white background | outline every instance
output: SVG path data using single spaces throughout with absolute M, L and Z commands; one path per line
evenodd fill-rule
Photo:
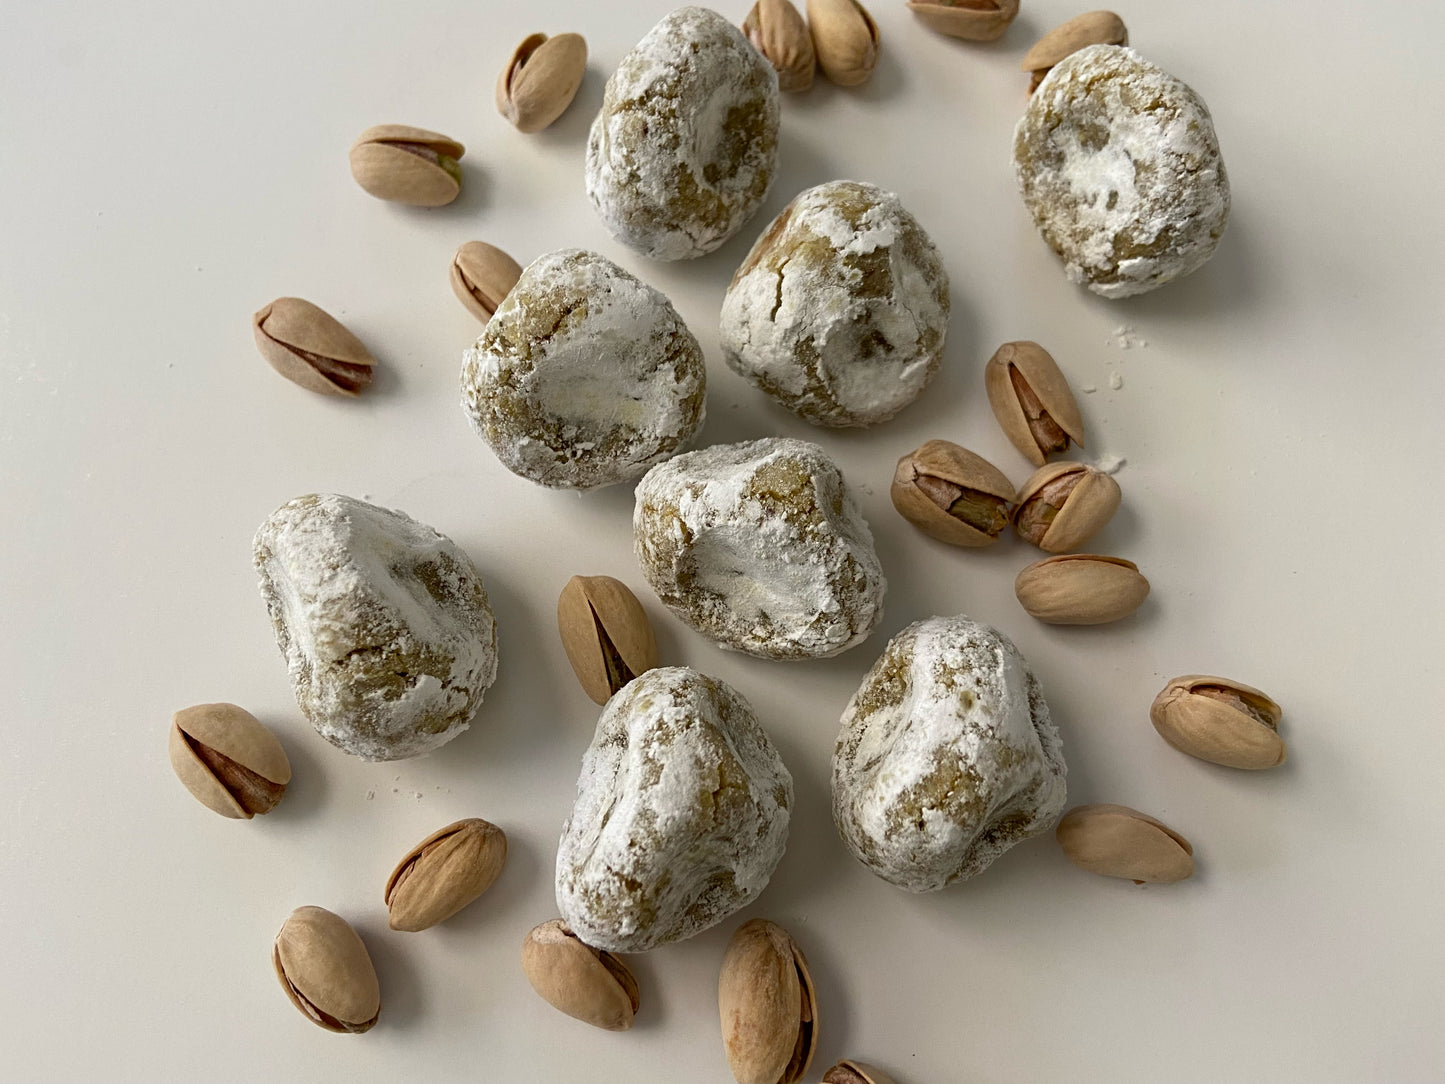
M 1000 43 L 977 47 L 932 35 L 895 0 L 875 2 L 884 56 L 868 86 L 785 98 L 781 173 L 764 210 L 719 253 L 684 265 L 653 265 L 611 241 L 582 194 L 583 143 L 607 73 L 669 6 L 666 0 L 326 4 L 0 3 L 0 614 L 0 930 L 0 1076 L 8 1080 L 728 1080 L 715 1009 L 716 970 L 731 929 L 760 914 L 792 930 L 812 963 L 823 1022 L 814 1078 L 842 1055 L 878 1062 L 902 1081 L 1421 1080 L 1445 1077 L 1441 694 L 1442 512 L 1442 19 L 1435 5 L 1163 0 L 1121 8 L 1140 51 L 1193 85 L 1211 106 L 1234 187 L 1234 215 L 1216 259 L 1190 278 L 1139 299 L 1109 303 L 1068 284 L 1016 197 L 1008 150 L 1028 82 L 1016 64 L 1032 40 L 1080 6 L 1033 0 Z M 776 433 L 819 439 L 843 466 L 873 527 L 890 582 L 885 623 L 868 643 L 832 661 L 782 665 L 720 652 L 661 611 L 633 565 L 627 488 L 584 495 L 543 491 L 507 473 L 469 429 L 457 405 L 460 352 L 480 330 L 446 285 L 450 252 L 470 238 L 495 242 L 524 262 L 557 246 L 595 247 L 667 292 L 705 346 L 711 371 L 706 444 Z M 530 992 L 516 961 L 524 932 L 555 914 L 550 864 L 597 711 L 574 682 L 554 632 L 555 595 L 573 572 L 614 574 L 635 585 L 657 624 L 663 656 L 724 678 L 748 696 L 796 776 L 797 806 L 789 851 L 761 900 L 705 935 L 634 960 L 644 1003 L 633 1032 L 608 1035 L 561 1016 Z M 1005 629 L 1037 669 L 1065 739 L 1071 802 L 1121 802 L 1159 816 L 1197 845 L 1193 881 L 1142 888 L 1076 871 L 1048 835 L 1013 850 L 976 881 L 918 898 L 889 887 L 846 855 L 829 821 L 828 761 L 844 702 L 893 632 L 933 612 L 964 612 Z M 252 532 L 274 506 L 307 491 L 339 491 L 402 509 L 456 539 L 483 570 L 500 625 L 502 669 L 470 732 L 426 760 L 365 765 L 321 742 L 296 710 L 249 561 Z M 817 432 L 726 371 L 716 348 L 716 317 L 728 277 L 769 218 L 803 187 L 841 176 L 894 188 L 937 240 L 953 278 L 954 306 L 945 367 L 919 403 L 873 432 Z M 963 442 L 1022 482 L 1030 470 L 991 421 L 980 373 L 997 344 L 1017 337 L 1048 345 L 1081 393 L 1091 455 L 1123 455 L 1124 507 L 1095 548 L 1137 560 L 1155 591 L 1139 615 L 1114 627 L 1054 630 L 1021 613 L 1011 581 L 1036 554 L 1013 540 L 978 554 L 931 543 L 893 513 L 886 488 L 896 458 L 931 436 Z M 172 711 L 214 699 L 242 703 L 281 735 L 296 775 L 280 809 L 248 824 L 214 817 L 173 779 L 164 750 Z M 347 916 L 367 940 L 383 984 L 381 1023 L 362 1038 L 327 1035 L 294 1012 L 270 971 L 270 941 L 291 908 L 314 902 Z M 1146 709 L 1166 678 L 1201 670 L 1260 685 L 1284 705 L 1289 764 L 1255 775 L 1189 760 L 1155 736 Z M 454 921 L 421 935 L 387 931 L 381 889 L 396 859 L 437 826 L 476 814 L 505 827 L 512 854 L 498 885 Z M 280 379 L 254 352 L 249 314 L 284 294 L 306 296 L 343 319 L 382 361 L 375 387 L 357 402 L 319 398 Z M 450 208 L 423 212 L 371 200 L 348 177 L 346 149 L 364 127 L 390 120 L 433 128 L 467 144 L 465 192 Z M 516 41 L 532 30 L 583 32 L 593 53 L 579 99 L 553 130 L 523 137 L 494 113 L 492 83 Z

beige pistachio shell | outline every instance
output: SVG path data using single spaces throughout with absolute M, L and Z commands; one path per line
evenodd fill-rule
M 1012 483 L 991 463 L 961 446 L 942 440 L 930 440 L 898 461 L 889 494 L 895 509 L 908 521 L 933 538 L 956 546 L 977 547 L 993 544 L 1008 521 L 1015 493 Z
M 195 705 L 174 713 L 169 739 L 169 757 L 175 773 L 192 795 L 217 814 L 234 819 L 250 819 L 256 814 L 268 813 L 281 799 L 292 773 L 285 752 L 277 738 L 250 713 L 232 703 Z
M 1000 37 L 1018 14 L 1020 0 L 910 0 L 908 6 L 930 29 L 949 36 L 972 41 L 991 41 Z
M 813 83 L 816 64 L 816 55 L 811 33 L 803 16 L 790 0 L 757 0 L 740 28 L 751 43 L 770 63 L 778 73 L 780 91 L 799 92 L 808 90 Z
M 1112 476 L 1086 464 L 1061 462 L 1046 465 L 1033 474 L 1021 489 L 1013 517 L 1015 528 L 1020 537 L 1049 553 L 1067 553 L 1088 541 L 1112 519 L 1122 500 L 1121 488 Z
M 292 1003 L 315 1024 L 333 1032 L 360 1033 L 371 1029 L 379 1016 L 380 994 L 377 976 L 363 941 L 345 920 L 321 907 L 305 906 L 294 910 L 275 938 L 272 959 L 276 974 Z
M 1234 768 L 1257 770 L 1278 766 L 1286 760 L 1286 747 L 1276 730 L 1282 718 L 1282 708 L 1262 691 L 1234 680 L 1208 675 L 1186 675 L 1172 679 L 1156 697 L 1150 709 L 1151 721 L 1160 735 L 1174 747 L 1199 759 Z
M 1026 567 L 1016 578 L 1015 588 L 1018 600 L 1030 615 L 1046 623 L 1062 625 L 1088 625 L 1106 623 L 1124 618 L 1136 611 L 1149 595 L 1149 583 L 1133 563 L 1119 558 L 1094 554 L 1071 554 L 1048 558 Z
M 639 601 L 625 584 L 609 576 L 572 576 L 559 595 L 557 615 L 560 636 L 569 661 L 586 694 L 598 704 L 604 704 L 620 689 L 640 674 L 658 666 L 658 654 L 654 631 Z
M 853 1059 L 843 1059 L 828 1070 L 822 1078 L 822 1084 L 895 1084 L 893 1077 L 872 1065 Z
M 1034 73 L 1029 90 L 1033 92 L 1050 69 L 1071 54 L 1091 45 L 1128 45 L 1127 29 L 1122 19 L 1112 11 L 1097 10 L 1081 14 L 1056 27 L 1041 38 L 1032 46 L 1020 63 L 1021 70 Z
M 502 250 L 484 242 L 472 241 L 461 245 L 454 254 L 450 267 L 449 278 L 454 294 L 467 310 L 486 324 L 520 278 L 523 269 L 512 257 Z
M 331 315 L 309 301 L 292 297 L 282 297 L 264 306 L 253 315 L 253 334 L 258 350 L 276 372 L 308 390 L 320 393 L 353 397 L 370 385 L 376 361 L 359 339 Z
M 495 99 L 499 113 L 523 133 L 532 133 L 545 129 L 561 116 L 572 102 L 585 75 L 588 53 L 585 38 L 572 32 L 552 36 L 536 33 L 524 39 L 514 51 L 499 76 L 495 92 Z
M 1152 817 L 1124 806 L 1109 804 L 1078 806 L 1064 815 L 1056 829 L 1056 837 L 1066 856 L 1081 869 L 1101 875 L 1131 879 L 1138 883 L 1171 883 L 1190 877 L 1194 869 L 1192 846 L 1184 837 Z
M 826 77 L 836 84 L 844 87 L 859 85 L 868 79 L 876 66 L 880 47 L 878 28 L 871 15 L 858 0 L 807 0 L 807 16 L 817 60 Z
M 349 157 L 353 177 L 362 188 L 376 198 L 418 206 L 434 207 L 451 203 L 460 192 L 460 160 L 464 153 L 463 145 L 443 135 L 427 130 L 404 125 L 384 124 L 367 129 L 352 146 Z
M 390 876 L 383 893 L 392 930 L 418 932 L 445 921 L 483 894 L 500 875 L 507 856 L 507 838 L 500 828 L 481 818 L 462 819 L 436 831 L 408 852 Z
M 640 1005 L 637 981 L 621 960 L 613 954 L 584 944 L 561 919 L 554 919 L 533 928 L 524 939 L 521 958 L 523 971 L 535 991 L 547 1002 L 568 1015 L 605 1030 L 622 1031 L 630 1028 Z
M 1002 345 L 985 366 L 986 392 L 995 417 L 1012 444 L 1036 466 L 1043 466 L 1050 451 L 1066 451 L 1069 441 L 1084 447 L 1084 430 L 1079 408 L 1067 381 L 1052 356 L 1040 345 L 1031 341 L 1014 341 Z M 1015 379 L 1025 386 L 1022 399 Z
M 723 1042 L 730 1067 L 738 1084 L 793 1084 L 807 1072 L 816 1048 L 818 1036 L 816 995 L 804 956 L 791 936 L 782 928 L 764 919 L 754 919 L 740 927 L 731 939 L 721 967 L 718 996 Z

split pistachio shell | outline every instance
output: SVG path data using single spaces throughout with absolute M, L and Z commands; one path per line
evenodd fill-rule
M 507 841 L 504 831 L 479 817 L 457 821 L 428 836 L 404 857 L 388 879 L 384 894 L 391 929 L 415 933 L 447 920 L 485 892 L 498 878 L 507 857 Z
M 1172 679 L 1156 697 L 1149 713 L 1157 732 L 1174 747 L 1199 759 L 1231 767 L 1256 770 L 1274 767 L 1286 760 L 1286 746 L 1276 731 L 1283 714 L 1280 706 L 1260 690 L 1229 679 L 1206 675 L 1188 675 Z
M 251 714 L 233 703 L 216 703 L 193 706 L 174 713 L 169 740 L 169 753 L 172 766 L 180 781 L 199 801 L 218 814 L 232 819 L 251 819 L 254 815 L 267 813 L 279 803 L 292 776 L 287 756 L 277 738 Z
M 495 93 L 496 105 L 502 116 L 525 134 L 543 130 L 557 120 L 573 101 L 585 74 L 588 52 L 584 38 L 574 32 L 552 36 L 536 33 L 529 36 L 517 47 L 499 76 Z
M 1076 463 L 1053 463 L 1040 468 L 1022 487 L 1014 514 L 1014 527 L 1019 536 L 1049 553 L 1065 553 L 1082 545 L 1109 522 L 1121 503 L 1121 490 L 1113 477 L 1089 465 Z
M 379 984 L 371 959 L 359 935 L 344 919 L 321 907 L 305 906 L 294 910 L 276 936 L 271 959 L 277 975 L 291 1002 L 315 1024 L 333 1032 L 356 1033 L 366 1032 L 376 1023 L 380 1008 Z
M 1128 616 L 1137 610 L 1149 594 L 1149 583 L 1132 562 L 1118 558 L 1094 554 L 1073 554 L 1047 558 L 1025 568 L 1017 577 L 1015 586 L 1017 599 L 1030 615 L 1046 623 L 1061 625 L 1090 625 L 1111 622 Z
M 898 461 L 890 492 L 891 501 L 902 516 L 931 537 L 953 545 L 972 547 L 985 546 L 995 542 L 1008 522 L 1015 493 L 1011 482 L 990 462 L 960 446 L 947 441 L 932 439 Z
M 739 1084 L 791 1084 L 802 1079 L 811 1062 L 818 1039 L 816 995 L 804 956 L 792 937 L 782 928 L 764 919 L 755 919 L 741 926 L 733 935 L 723 960 L 719 981 L 719 1006 L 723 1041 L 730 1068 Z
M 460 192 L 461 172 L 459 161 L 464 153 L 463 145 L 435 132 L 403 125 L 383 124 L 367 129 L 352 146 L 349 157 L 353 177 L 366 192 L 380 199 L 418 206 L 434 207 L 451 203 Z
M 1000 37 L 1018 14 L 1020 0 L 910 0 L 908 6 L 929 28 L 946 35 L 970 41 L 991 41 Z
M 614 954 L 585 945 L 561 919 L 554 919 L 533 928 L 524 939 L 521 959 L 523 971 L 535 991 L 547 1002 L 568 1015 L 605 1030 L 620 1031 L 629 1029 L 640 1006 L 637 982 L 624 963 Z
M 742 24 L 743 33 L 753 45 L 772 65 L 778 73 L 780 91 L 788 92 L 807 91 L 813 83 L 816 57 L 812 36 L 802 15 L 790 0 L 758 0 Z
M 1083 426 L 1077 403 L 1058 365 L 1044 348 L 1032 341 L 1017 341 L 1002 344 L 985 367 L 986 392 L 993 412 L 1005 434 L 1018 450 L 1037 466 L 1043 466 L 1050 453 L 1067 451 L 1070 441 L 1083 447 Z
M 1170 883 L 1189 878 L 1194 870 L 1192 846 L 1184 837 L 1152 817 L 1124 806 L 1108 804 L 1077 806 L 1061 819 L 1056 829 L 1056 837 L 1066 856 L 1081 869 L 1101 875 L 1132 879 L 1137 883 Z
M 303 388 L 320 393 L 353 397 L 371 384 L 376 361 L 364 345 L 334 317 L 310 302 L 299 298 L 282 296 L 253 314 L 253 334 L 258 350 L 275 371 Z
M 484 323 L 489 322 L 492 316 L 520 278 L 523 269 L 510 255 L 492 245 L 477 240 L 462 244 L 454 255 L 450 268 L 450 282 L 455 296 L 471 313 Z
M 564 587 L 558 599 L 558 623 L 560 636 L 569 661 L 587 695 L 598 704 L 604 704 L 620 689 L 640 674 L 658 666 L 658 652 L 654 633 L 646 614 L 636 597 L 624 583 L 609 576 L 573 576 Z
M 861 84 L 870 77 L 877 63 L 880 45 L 878 28 L 872 17 L 858 0 L 807 0 L 807 16 L 817 60 L 827 78 L 838 85 L 847 87 Z
M 866 1063 L 852 1059 L 844 1059 L 836 1064 L 825 1073 L 822 1079 L 822 1084 L 895 1084 L 893 1078 L 881 1070 Z
M 1056 27 L 1037 41 L 1024 57 L 1020 65 L 1021 70 L 1033 73 L 1029 91 L 1033 92 L 1051 68 L 1073 53 L 1092 45 L 1128 45 L 1128 33 L 1123 20 L 1112 11 L 1098 10 L 1081 14 Z

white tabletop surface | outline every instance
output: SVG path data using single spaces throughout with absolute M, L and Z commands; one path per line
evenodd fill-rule
M 1445 1076 L 1445 958 L 1441 669 L 1445 507 L 1442 469 L 1442 18 L 1436 5 L 1158 0 L 1120 8 L 1141 52 L 1196 87 L 1212 109 L 1234 188 L 1234 215 L 1216 258 L 1196 275 L 1136 300 L 1109 303 L 1072 286 L 1035 232 L 1013 186 L 1009 137 L 1026 99 L 1022 51 L 1079 5 L 1033 0 L 1000 43 L 978 47 L 934 36 L 897 1 L 875 2 L 883 60 L 868 86 L 784 98 L 782 171 L 763 211 L 717 254 L 685 265 L 654 265 L 611 240 L 582 193 L 583 144 L 608 72 L 669 6 L 666 0 L 192 4 L 0 3 L 0 597 L 4 743 L 0 747 L 0 1078 L 7 1080 L 727 1081 L 714 989 L 726 938 L 745 917 L 768 916 L 794 932 L 813 967 L 822 1020 L 814 1079 L 843 1055 L 876 1062 L 902 1081 L 1435 1081 Z M 780 665 L 720 651 L 663 611 L 633 564 L 627 486 L 581 496 L 541 490 L 505 471 L 458 411 L 458 361 L 480 328 L 448 292 L 449 254 L 470 238 L 492 241 L 524 261 L 559 246 L 595 247 L 668 293 L 706 348 L 711 382 L 704 444 L 778 433 L 820 440 L 843 467 L 873 528 L 890 583 L 885 622 L 867 643 L 831 661 Z M 664 657 L 724 678 L 748 697 L 795 775 L 797 802 L 789 851 L 758 902 L 700 937 L 635 959 L 643 1006 L 631 1033 L 605 1034 L 560 1015 L 532 993 L 517 964 L 523 933 L 555 913 L 551 864 L 597 711 L 573 680 L 554 628 L 556 592 L 574 572 L 614 574 L 636 586 L 657 626 Z M 829 820 L 829 760 L 842 707 L 891 634 L 932 613 L 964 612 L 1007 631 L 1036 667 L 1065 740 L 1071 803 L 1122 802 L 1158 816 L 1194 841 L 1199 873 L 1178 885 L 1141 887 L 1075 870 L 1048 834 L 1015 848 L 975 881 L 923 897 L 896 891 L 846 854 Z M 274 506 L 308 491 L 339 491 L 402 509 L 454 538 L 482 569 L 500 623 L 501 673 L 469 732 L 430 758 L 365 764 L 323 743 L 298 712 L 257 589 L 249 540 Z M 815 431 L 727 372 L 715 343 L 721 292 L 758 231 L 801 188 L 844 176 L 894 188 L 940 244 L 955 298 L 945 367 L 917 405 L 868 432 Z M 1030 470 L 991 420 L 981 367 L 1000 342 L 1019 337 L 1047 344 L 1080 393 L 1093 456 L 1123 456 L 1124 507 L 1095 548 L 1135 559 L 1154 584 L 1145 609 L 1113 627 L 1062 630 L 1034 623 L 1013 599 L 1013 575 L 1037 555 L 1015 540 L 975 554 L 932 543 L 895 515 L 886 496 L 894 459 L 929 437 L 955 439 L 1022 481 Z M 213 816 L 179 786 L 165 757 L 171 712 L 216 699 L 245 704 L 285 742 L 296 778 L 278 811 L 247 824 Z M 383 984 L 381 1023 L 363 1037 L 330 1035 L 304 1021 L 281 994 L 267 956 L 280 922 L 302 903 L 335 909 L 364 935 Z M 1261 686 L 1283 704 L 1290 762 L 1271 772 L 1243 773 L 1188 759 L 1157 738 L 1146 710 L 1166 678 L 1215 672 Z M 451 923 L 419 935 L 387 931 L 382 884 L 401 853 L 438 826 L 467 815 L 503 825 L 512 853 L 497 886 Z M 252 347 L 249 314 L 286 293 L 308 297 L 345 320 L 382 361 L 375 388 L 354 402 L 321 398 L 279 379 Z M 467 144 L 465 192 L 452 207 L 421 212 L 372 200 L 349 179 L 345 152 L 362 128 L 389 120 L 435 128 Z M 521 136 L 494 112 L 492 82 L 515 42 L 533 30 L 583 32 L 592 57 L 578 100 L 552 131 Z

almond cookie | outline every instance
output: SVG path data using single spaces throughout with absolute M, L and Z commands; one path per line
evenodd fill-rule
M 561 835 L 556 866 L 556 896 L 563 919 L 586 945 L 614 952 L 639 952 L 696 935 L 752 901 L 764 889 L 786 846 L 793 795 L 793 779 L 745 700 L 727 685 L 684 666 L 649 670 L 614 695 L 604 709 L 583 760 L 574 807 Z
M 885 581 L 869 529 L 838 468 L 818 445 L 792 439 L 771 438 L 689 452 L 652 469 L 637 487 L 633 543 L 642 571 L 659 598 L 678 618 L 722 646 L 773 659 L 819 658 L 838 654 L 866 638 L 881 618 Z
M 1045 241 L 1061 256 L 1068 277 L 1107 299 L 1141 294 L 1191 272 L 1211 258 L 1226 226 L 1230 208 L 1229 184 L 1209 110 L 1191 87 L 1122 46 L 1094 45 L 1071 54 L 1051 69 L 1033 95 L 1014 135 L 1014 165 L 1023 199 Z
M 780 113 L 777 75 L 769 62 L 719 13 L 700 7 L 682 7 L 665 16 L 623 60 L 606 85 L 603 104 L 590 132 L 586 161 L 586 192 L 614 238 L 644 254 L 662 260 L 692 259 L 717 249 L 753 215 L 768 193 L 776 169 Z
M 910 625 L 892 640 L 846 708 L 833 760 L 832 785 L 834 820 L 845 844 L 858 860 L 883 879 L 912 892 L 933 891 L 978 874 L 1014 844 L 1052 828 L 1066 805 L 1065 769 L 1060 740 L 1036 678 L 1014 645 L 993 628 L 959 617 L 935 617 Z
M 921 393 L 941 363 L 950 311 L 949 279 L 935 245 L 895 195 L 867 183 L 835 181 L 804 191 L 769 225 L 732 278 L 721 312 L 721 344 L 728 366 L 785 407 L 814 424 L 835 427 L 872 425 L 892 417 Z
M 298 704 L 320 735 L 345 751 L 369 760 L 397 760 L 432 751 L 466 730 L 497 670 L 497 639 L 494 619 L 482 581 L 471 561 L 451 540 L 407 516 L 342 495 L 316 494 L 296 498 L 276 510 L 257 531 L 253 555 L 279 649 L 285 656 Z

